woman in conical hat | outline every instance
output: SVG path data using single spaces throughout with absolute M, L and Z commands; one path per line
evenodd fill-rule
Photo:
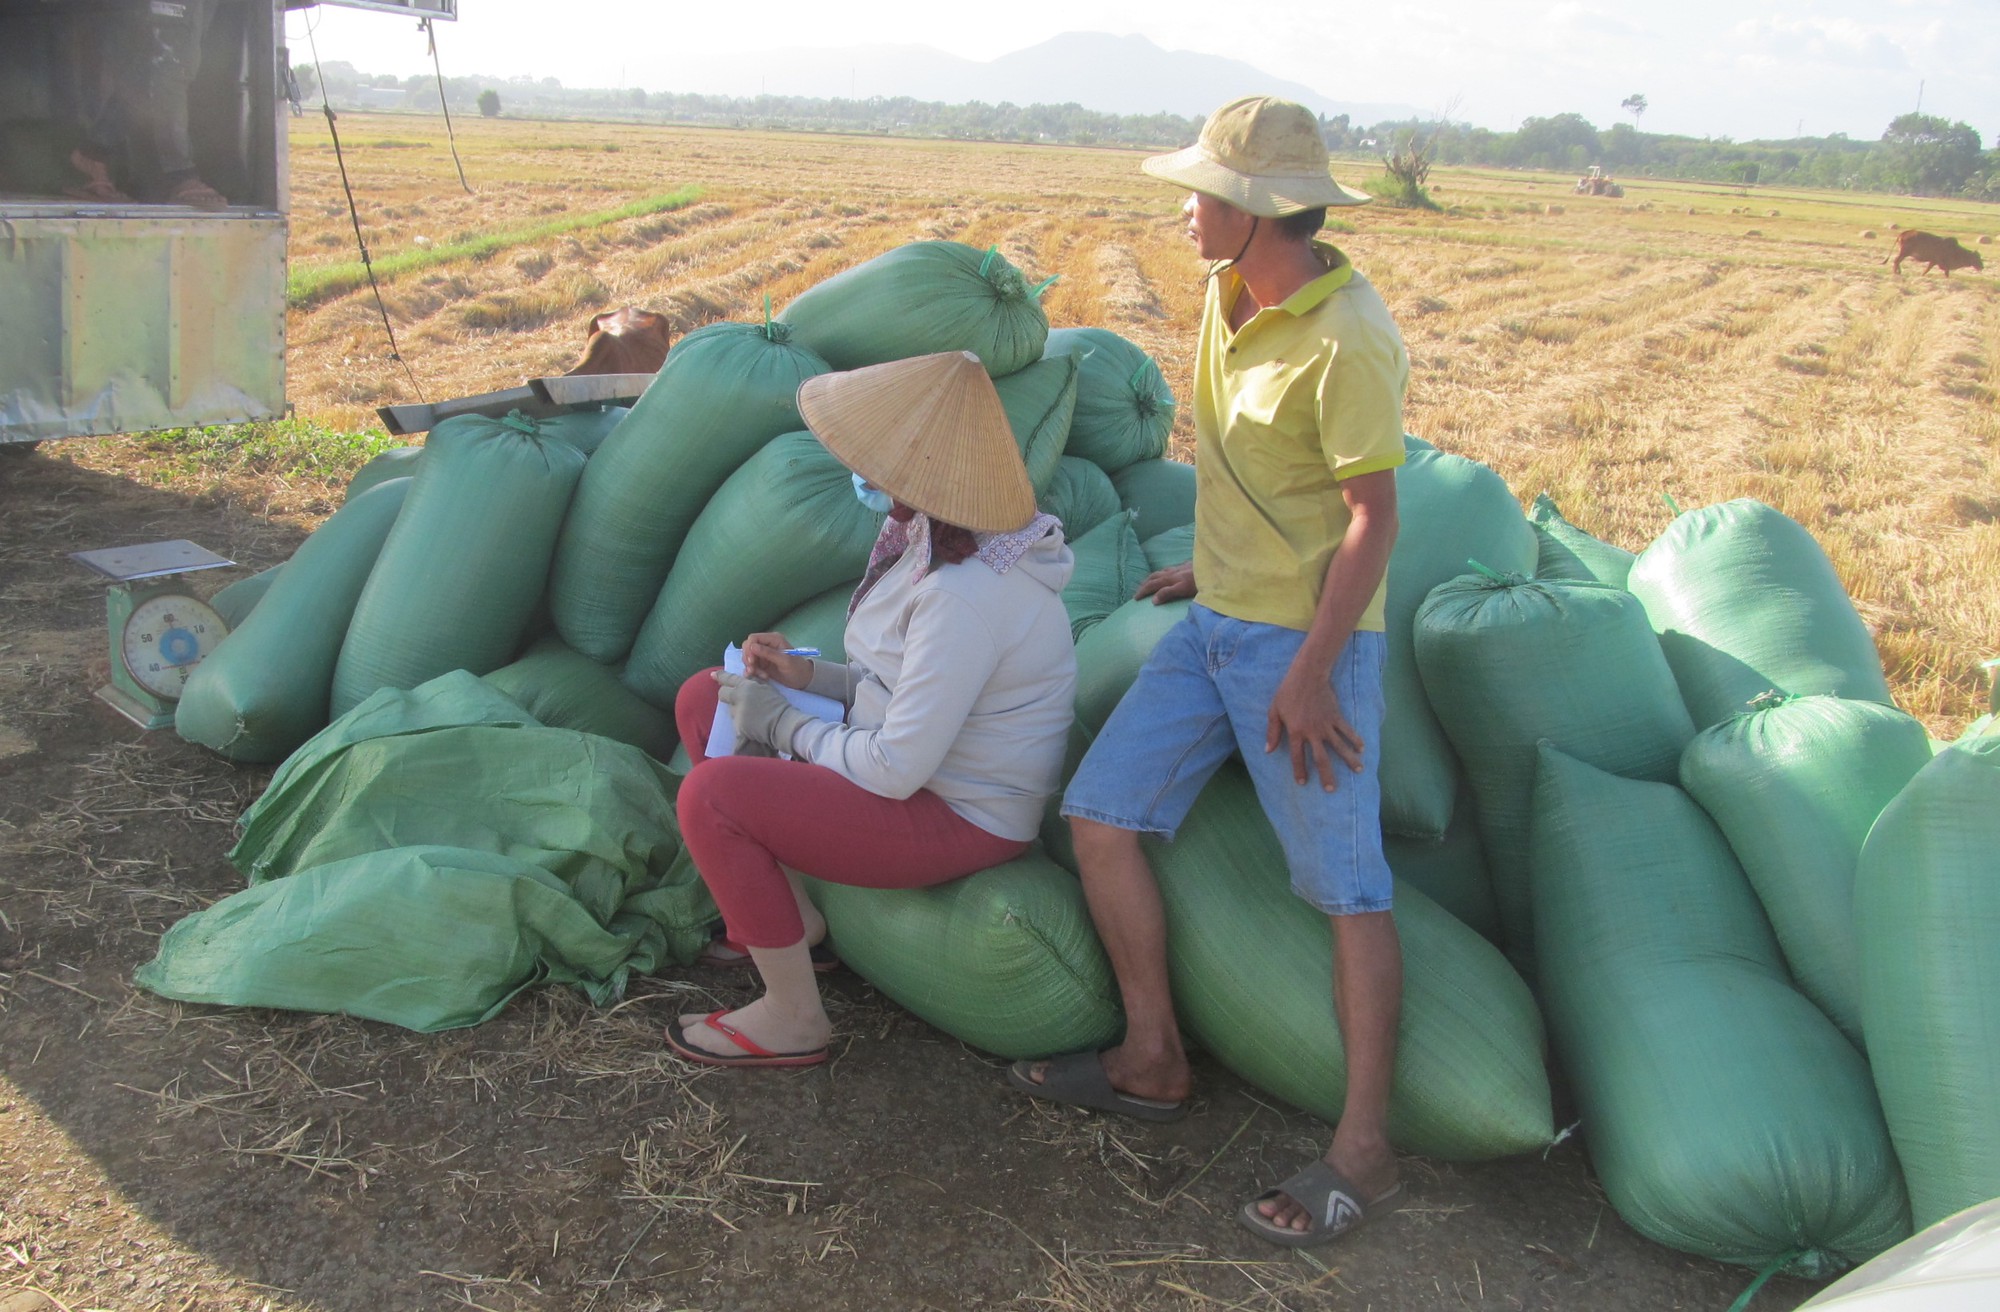
M 685 1059 L 712 1065 L 801 1066 L 825 1061 L 830 1030 L 813 972 L 832 963 L 820 945 L 826 926 L 788 869 L 837 883 L 898 889 L 936 884 L 1011 860 L 1037 835 L 1046 799 L 1057 789 L 1072 713 L 1077 665 L 1061 593 L 1075 565 L 1056 518 L 1040 512 L 998 395 L 976 356 L 949 352 L 812 378 L 799 389 L 799 407 L 814 435 L 855 475 L 857 496 L 888 515 L 850 607 L 843 664 L 792 653 L 783 634 L 759 633 L 745 639 L 743 676 L 705 670 L 683 685 L 675 707 L 682 738 L 695 762 L 678 795 L 682 838 L 725 918 L 726 932 L 710 959 L 749 960 L 764 982 L 765 995 L 739 1010 L 680 1016 L 667 1030 L 668 1043 Z M 729 706 L 738 745 L 729 757 L 704 755 L 719 700 Z M 845 709 L 840 721 L 816 718 L 790 705 L 780 688 L 824 694 Z

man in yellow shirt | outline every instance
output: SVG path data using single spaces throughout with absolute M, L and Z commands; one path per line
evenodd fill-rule
M 1401 994 L 1401 961 L 1378 817 L 1385 573 L 1397 527 L 1394 469 L 1403 462 L 1401 403 L 1408 381 L 1407 353 L 1382 299 L 1339 250 L 1315 240 L 1329 206 L 1367 202 L 1332 179 L 1315 115 L 1295 103 L 1251 96 L 1217 110 L 1192 148 L 1145 161 L 1146 172 L 1189 188 L 1189 235 L 1204 258 L 1218 262 L 1204 307 L 1195 378 L 1197 500 L 1194 561 L 1147 578 L 1138 596 L 1199 598 L 1159 646 L 1088 752 L 1064 798 L 1087 899 L 1122 989 L 1128 1030 L 1117 1048 L 1013 1067 L 1009 1080 L 1032 1095 L 1160 1120 L 1178 1117 L 1192 1084 L 1169 993 L 1164 916 L 1156 882 L 1138 841 L 1143 832 L 1170 839 L 1213 771 L 1239 750 L 1285 851 L 1295 892 L 1329 915 L 1337 953 L 1333 995 L 1349 1073 L 1343 1113 L 1326 1156 L 1242 1208 L 1239 1219 L 1262 1238 L 1289 1247 L 1328 1241 L 1390 1206 L 1402 1190 L 1386 1130 Z

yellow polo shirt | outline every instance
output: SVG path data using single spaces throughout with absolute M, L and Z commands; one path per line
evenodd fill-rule
M 1267 306 L 1232 334 L 1227 315 L 1244 285 L 1233 269 L 1212 279 L 1204 308 L 1195 371 L 1196 491 L 1194 562 L 1200 603 L 1231 617 L 1300 630 L 1309 630 L 1330 562 L 1352 520 L 1338 483 L 1404 463 L 1401 405 L 1409 380 L 1408 355 L 1382 298 L 1338 249 L 1315 242 L 1330 269 L 1277 306 Z M 1384 626 L 1384 587 L 1379 586 L 1356 627 L 1379 632 Z

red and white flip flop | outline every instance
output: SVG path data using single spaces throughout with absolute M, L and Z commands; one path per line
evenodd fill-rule
M 734 1056 L 710 1052 L 688 1043 L 678 1020 L 669 1023 L 665 1030 L 666 1042 L 670 1048 L 685 1059 L 701 1064 L 726 1067 L 805 1067 L 824 1063 L 828 1058 L 828 1048 L 795 1053 L 780 1053 L 766 1048 L 723 1020 L 732 1012 L 720 1009 L 705 1017 L 701 1023 L 719 1033 L 744 1050 L 743 1054 Z

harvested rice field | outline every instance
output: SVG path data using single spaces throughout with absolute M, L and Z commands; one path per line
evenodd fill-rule
M 818 280 L 906 241 L 936 237 L 995 247 L 1038 280 L 1053 324 L 1112 327 L 1150 350 L 1185 397 L 1203 272 L 1181 234 L 1178 197 L 1141 177 L 1134 152 L 573 123 L 459 122 L 466 195 L 437 120 L 349 113 L 339 121 L 363 226 L 405 362 L 392 360 L 371 295 L 353 285 L 354 238 L 323 121 L 295 120 L 289 381 L 299 420 L 258 436 L 71 440 L 0 467 L 0 1214 L 0 1310 L 454 1309 L 650 1312 L 675 1308 L 1440 1309 L 1725 1309 L 1754 1274 L 1657 1247 L 1619 1221 L 1573 1137 L 1541 1157 L 1475 1165 L 1405 1158 L 1409 1206 L 1337 1247 L 1276 1253 L 1236 1229 L 1234 1206 L 1320 1150 L 1326 1129 L 1202 1061 L 1193 1116 L 1163 1128 L 1031 1105 L 1006 1092 L 999 1063 L 918 1022 L 849 973 L 830 977 L 836 1060 L 810 1073 L 699 1072 L 667 1054 L 659 1027 L 676 1012 L 749 1000 L 745 980 L 711 971 L 669 970 L 603 1011 L 568 990 L 531 990 L 482 1027 L 427 1037 L 353 1019 L 182 1006 L 134 990 L 129 978 L 168 924 L 241 886 L 225 858 L 236 818 L 268 781 L 164 734 L 142 735 L 91 697 L 106 672 L 101 591 L 67 551 L 185 536 L 257 569 L 284 559 L 337 504 L 348 473 L 387 439 L 368 436 L 376 405 L 481 392 L 569 367 L 592 312 L 631 303 L 668 314 L 678 331 L 775 309 Z M 2000 653 L 2000 294 L 1990 273 L 1894 275 L 1884 262 L 1899 227 L 1977 238 L 2000 232 L 2000 209 L 1889 197 L 1627 181 L 1623 199 L 1573 196 L 1565 176 L 1439 170 L 1436 213 L 1361 208 L 1331 237 L 1384 292 L 1411 349 L 1410 431 L 1498 469 L 1524 501 L 1546 490 L 1581 527 L 1636 551 L 1682 507 L 1755 496 L 1803 522 L 1825 547 L 1875 635 L 1898 703 L 1948 738 L 1985 707 L 1984 660 Z M 1781 1277 L 1756 1294 L 1753 1309 L 1795 1307 L 1812 1286 Z
M 1525 501 L 1546 490 L 1580 526 L 1636 551 L 1682 508 L 1737 497 L 1759 497 L 1807 525 L 1826 548 L 1875 631 L 1899 702 L 1944 737 L 1972 717 L 2000 626 L 2000 471 L 2000 295 L 1990 274 L 1892 274 L 1884 263 L 1900 226 L 1975 238 L 2000 232 L 2000 208 L 1960 202 L 1629 181 L 1624 199 L 1573 196 L 1565 176 L 1440 170 L 1437 214 L 1369 208 L 1336 216 L 1356 231 L 1328 234 L 1384 292 L 1414 360 L 1409 431 L 1498 469 Z M 440 126 L 425 120 L 348 115 L 341 122 L 371 252 L 377 259 L 700 190 L 681 207 L 594 226 L 392 278 L 384 293 L 416 385 L 433 398 L 487 390 L 569 367 L 591 312 L 630 303 L 663 311 L 681 332 L 719 318 L 753 319 L 822 279 L 905 241 L 942 238 L 998 248 L 1033 278 L 1059 277 L 1043 301 L 1055 326 L 1109 326 L 1146 347 L 1185 397 L 1204 270 L 1183 238 L 1176 194 L 1140 175 L 1135 152 L 585 124 L 460 124 L 461 153 L 478 195 L 462 192 Z M 300 413 L 343 428 L 370 424 L 374 406 L 418 399 L 410 377 L 389 357 L 373 300 L 362 290 L 296 310 L 291 325 L 291 393 Z M 323 125 L 302 119 L 293 146 L 295 270 L 303 277 L 354 257 L 353 236 Z M 1336 171 L 1355 184 L 1370 171 L 1359 161 Z

